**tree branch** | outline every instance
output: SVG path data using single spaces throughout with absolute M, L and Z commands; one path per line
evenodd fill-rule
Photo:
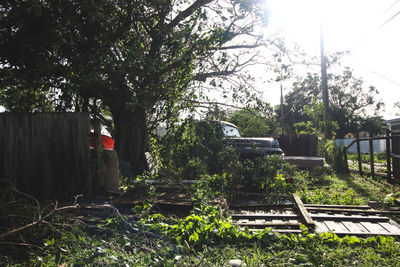
M 54 208 L 49 212 L 43 216 L 43 214 L 39 213 L 38 215 L 38 219 L 37 219 L 30 223 L 14 229 L 10 231 L 0 235 L 0 240 L 6 238 L 6 237 L 20 232 L 24 230 L 32 227 L 40 223 L 47 218 L 56 212 L 65 210 L 70 209 L 74 209 L 78 207 L 77 200 L 79 196 L 75 196 L 74 204 L 70 206 L 66 206 L 58 208 L 58 203 L 59 202 L 55 201 L 54 206 Z M 24 193 L 24 195 L 29 196 L 37 201 L 37 203 L 38 203 L 37 199 L 32 196 L 29 195 Z M 40 206 L 38 206 L 38 210 L 40 210 Z
M 183 11 L 178 14 L 168 25 L 168 28 L 171 29 L 178 25 L 179 23 L 185 19 L 190 16 L 198 9 L 213 1 L 214 0 L 198 0 L 193 3 L 193 4 Z

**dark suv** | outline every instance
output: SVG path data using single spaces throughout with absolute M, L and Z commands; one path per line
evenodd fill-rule
M 283 157 L 284 155 L 283 151 L 279 147 L 279 142 L 275 138 L 269 137 L 241 137 L 240 132 L 234 124 L 228 122 L 222 121 L 203 121 L 198 123 L 199 125 L 208 126 L 213 126 L 212 128 L 217 130 L 218 136 L 225 137 L 228 143 L 233 146 L 238 153 L 242 158 L 252 158 L 261 157 L 269 155 L 278 155 Z M 204 127 L 209 129 L 209 127 Z
M 228 143 L 232 145 L 242 158 L 250 158 L 261 157 L 269 155 L 276 155 L 285 156 L 281 148 L 279 148 L 279 142 L 275 138 L 269 137 L 241 137 L 240 132 L 234 124 L 228 122 L 218 121 L 221 126 L 224 134 L 227 138 Z

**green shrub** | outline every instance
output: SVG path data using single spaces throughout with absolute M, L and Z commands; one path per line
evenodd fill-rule
M 276 155 L 272 155 L 261 158 L 249 159 L 244 160 L 238 163 L 235 170 L 232 174 L 232 186 L 238 187 L 248 191 L 256 191 L 268 193 L 290 193 L 294 192 L 293 179 L 294 167 L 288 163 L 281 157 Z
M 181 125 L 175 126 L 169 130 L 168 134 L 158 140 L 153 142 L 152 150 L 156 152 L 156 159 L 159 171 L 164 177 L 178 180 L 183 179 L 198 179 L 204 175 L 223 174 L 238 158 L 232 147 L 228 146 L 227 142 L 219 128 L 215 125 L 211 123 L 199 123 L 192 119 L 188 119 Z

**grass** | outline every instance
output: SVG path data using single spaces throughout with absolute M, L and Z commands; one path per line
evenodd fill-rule
M 396 250 L 396 246 L 389 248 L 375 248 L 359 246 L 360 247 L 345 245 L 330 245 L 315 243 L 308 245 L 304 245 L 286 246 L 279 243 L 276 243 L 266 247 L 255 245 L 247 247 L 231 246 L 224 246 L 206 247 L 203 251 L 195 252 L 182 258 L 179 263 L 183 266 L 228 266 L 229 260 L 236 259 L 240 260 L 248 266 L 345 266 L 399 266 L 400 262 L 400 253 Z
M 129 223 L 141 231 L 151 231 L 156 228 L 161 230 L 162 238 L 158 239 L 149 238 L 134 232 L 122 221 L 118 217 L 109 219 L 93 228 L 80 225 L 73 228 L 65 228 L 54 232 L 49 225 L 41 225 L 32 231 L 42 234 L 37 243 L 43 249 L 36 249 L 14 246 L 1 247 L 0 266 L 59 266 L 64 263 L 74 266 L 229 266 L 229 260 L 239 259 L 248 266 L 389 266 L 400 266 L 400 246 L 395 239 L 382 237 L 363 240 L 356 238 L 345 241 L 330 233 L 320 236 L 307 234 L 280 236 L 267 232 L 264 239 L 245 238 L 239 242 L 232 238 L 226 239 L 221 233 L 230 233 L 229 229 L 218 228 L 221 234 L 220 239 L 208 240 L 207 245 L 194 246 L 189 239 L 178 241 L 177 236 L 166 233 L 168 226 L 176 225 L 176 218 L 155 219 L 153 217 L 142 223 L 130 220 Z M 338 175 L 327 169 L 318 169 L 313 172 L 296 172 L 293 181 L 299 195 L 307 203 L 340 204 L 350 204 L 365 205 L 370 200 L 377 200 L 383 207 L 386 196 L 391 193 L 399 194 L 400 186 L 389 184 L 383 179 L 374 180 L 370 177 L 354 174 Z M 201 236 L 201 231 L 214 232 L 209 229 L 212 225 L 206 220 L 197 226 L 190 222 L 182 225 L 182 233 L 189 231 L 196 232 Z M 216 217 L 214 225 L 224 225 L 224 219 Z M 201 218 L 210 218 L 210 212 Z M 24 231 L 23 236 L 29 235 Z
M 374 163 L 378 163 L 385 164 L 386 162 L 386 151 L 378 153 L 376 153 L 374 155 Z M 368 153 L 364 154 L 361 154 L 361 161 L 364 163 L 370 163 L 370 154 Z M 358 161 L 358 155 L 355 153 L 348 153 L 347 156 L 348 160 L 357 161 Z
M 366 205 L 371 200 L 377 201 L 383 205 L 387 195 L 392 193 L 396 194 L 400 192 L 400 186 L 388 183 L 385 179 L 386 178 L 378 177 L 374 179 L 369 176 L 356 173 L 336 175 L 334 172 L 329 174 L 323 173 L 316 174 L 310 173 L 297 173 L 298 193 L 306 203 L 334 204 L 351 205 Z

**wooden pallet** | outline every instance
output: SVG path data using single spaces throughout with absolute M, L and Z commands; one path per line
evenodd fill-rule
M 400 211 L 383 211 L 373 209 L 369 206 L 335 205 L 326 205 L 304 204 L 296 194 L 293 194 L 291 203 L 287 203 L 276 205 L 257 204 L 253 203 L 246 208 L 245 203 L 239 203 L 231 205 L 231 217 L 233 223 L 243 228 L 247 227 L 252 231 L 268 228 L 272 228 L 273 231 L 283 233 L 301 233 L 300 225 L 302 224 L 308 227 L 309 231 L 313 231 L 319 233 L 332 232 L 340 236 L 348 235 L 361 236 L 383 235 L 400 236 L 400 225 L 387 216 L 400 216 Z

